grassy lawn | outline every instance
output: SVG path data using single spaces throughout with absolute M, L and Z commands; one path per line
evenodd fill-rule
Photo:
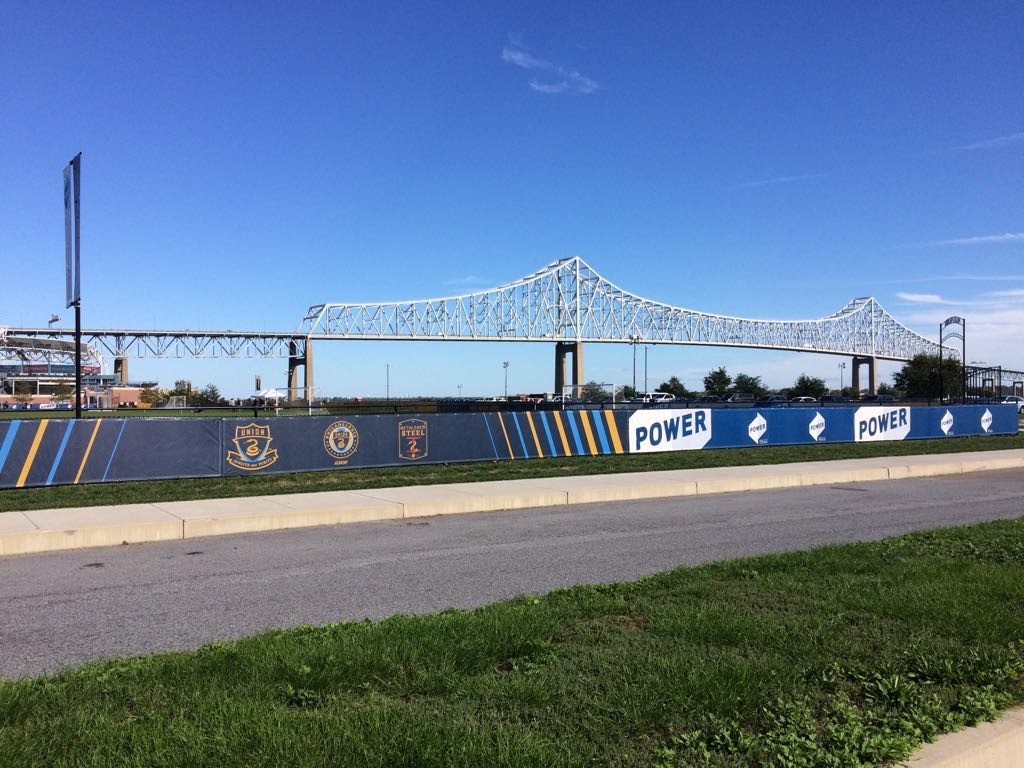
M 578 587 L 473 610 L 273 632 L 200 650 L 95 664 L 47 678 L 0 683 L 0 764 L 13 766 L 169 766 L 266 767 L 523 766 L 730 766 L 874 766 L 903 758 L 926 739 L 988 718 L 1024 697 L 1024 521 L 1016 520 L 675 570 L 632 583 Z
M 414 466 L 238 477 L 187 479 L 0 490 L 0 512 L 36 509 L 183 500 L 448 483 L 712 467 L 786 463 L 883 456 L 917 455 L 1024 448 L 1024 441 L 1018 435 L 878 443 L 825 444 L 805 446 L 768 446 L 755 448 L 668 452 L 664 453 Z

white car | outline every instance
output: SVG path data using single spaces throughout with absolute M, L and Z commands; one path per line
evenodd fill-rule
M 1004 404 L 1013 404 L 1017 405 L 1019 414 L 1024 414 L 1024 397 L 1013 395 L 1009 396 L 1005 396 L 1000 402 Z

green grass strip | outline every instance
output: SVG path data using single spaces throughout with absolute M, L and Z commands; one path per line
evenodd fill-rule
M 1024 696 L 1024 523 L 1014 520 L 909 535 L 888 540 L 678 569 L 635 582 L 571 588 L 474 610 L 279 631 L 181 653 L 94 664 L 48 677 L 0 683 L 0 764 L 16 766 L 276 767 L 513 766 L 800 767 L 884 765 L 903 758 L 935 735 L 992 718 Z
M 1024 448 L 1024 441 L 1016 436 L 965 437 L 930 440 L 785 446 L 582 457 L 455 464 L 443 464 L 238 477 L 185 479 L 0 490 L 0 512 L 53 508 L 202 499 L 435 484 L 680 469 L 771 464 L 887 456 L 922 455 Z

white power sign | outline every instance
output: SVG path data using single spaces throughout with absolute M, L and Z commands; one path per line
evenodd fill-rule
M 909 434 L 911 423 L 911 409 L 907 407 L 888 408 L 884 407 L 862 407 L 857 409 L 854 415 L 854 442 L 905 440 Z

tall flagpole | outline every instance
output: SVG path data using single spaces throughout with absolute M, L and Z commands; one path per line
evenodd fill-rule
M 66 269 L 66 307 L 75 307 L 75 374 L 76 396 L 75 419 L 81 419 L 82 382 L 81 338 L 80 233 L 80 195 L 81 153 L 77 153 L 64 170 L 65 243 Z

